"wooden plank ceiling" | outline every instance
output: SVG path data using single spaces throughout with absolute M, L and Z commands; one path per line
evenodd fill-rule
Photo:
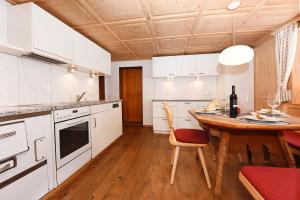
M 124 60 L 149 59 L 153 56 L 202 53 L 219 52 L 232 44 L 233 14 L 225 8 L 231 0 L 31 0 L 89 38 L 112 53 L 112 57 L 113 61 Z M 282 24 L 299 14 L 299 0 L 241 0 L 241 6 L 236 12 L 236 27 L 237 33 L 236 42 L 239 44 L 246 44 L 251 46 L 255 46 L 256 42 Z M 10 0 L 10 2 L 17 3 L 29 2 L 30 0 Z

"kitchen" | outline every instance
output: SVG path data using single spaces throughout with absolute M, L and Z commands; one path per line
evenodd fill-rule
M 0 151 L 0 199 L 24 199 L 237 199 L 299 199 L 300 195 L 296 188 L 300 183 L 299 160 L 300 138 L 299 85 L 300 49 L 298 25 L 300 20 L 299 0 L 235 0 L 231 1 L 181 0 L 121 0 L 115 1 L 51 0 L 24 1 L 20 0 L 0 0 L 0 7 Z M 274 181 L 261 181 L 271 176 L 280 181 L 283 189 Z M 286 190 L 292 195 L 284 196 Z

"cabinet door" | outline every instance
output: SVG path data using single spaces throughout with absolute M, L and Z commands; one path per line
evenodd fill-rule
M 153 118 L 153 129 L 155 133 L 169 133 L 169 128 L 167 118 Z M 174 128 L 177 128 L 177 118 L 174 118 L 173 120 L 173 124 Z
M 176 57 L 177 65 L 177 76 L 196 76 L 197 72 L 197 56 L 195 55 L 185 55 L 183 56 L 178 56 Z
M 207 106 L 207 102 L 201 102 L 191 101 L 188 101 L 184 102 L 178 102 L 178 117 L 191 117 L 190 113 L 187 111 L 191 110 L 194 110 L 202 108 L 206 106 Z
M 166 77 L 170 75 L 174 75 L 175 77 L 177 68 L 176 57 L 174 56 L 167 56 L 165 57 L 154 57 L 152 60 L 152 69 L 153 77 Z
M 202 129 L 197 121 L 198 120 L 194 120 L 196 119 L 189 117 L 185 117 L 187 118 L 178 118 L 178 128 L 196 129 L 201 129 L 202 131 Z
M 0 193 L 1 199 L 12 200 L 16 199 L 29 200 L 36 200 L 42 198 L 48 191 L 48 180 L 47 169 L 47 165 L 43 165 L 45 166 L 39 168 L 14 182 L 3 188 L 1 188 Z
M 109 111 L 106 111 L 102 112 L 91 115 L 91 131 L 92 151 L 92 158 L 94 158 L 96 156 L 109 145 L 109 141 L 110 139 L 108 136 L 109 128 L 109 124 L 108 126 L 109 121 L 107 118 L 107 113 L 109 113 Z
M 94 48 L 93 47 L 93 43 L 89 40 L 79 33 L 75 33 L 74 36 L 74 64 L 83 67 L 85 67 L 91 70 L 95 70 L 96 69 L 96 65 L 99 64 L 100 66 L 100 59 L 98 58 Z
M 219 65 L 218 58 L 219 54 L 200 54 L 202 55 L 198 55 L 198 64 L 197 73 L 203 73 L 203 75 L 219 75 Z
M 120 136 L 122 135 L 122 122 L 121 103 L 118 103 L 120 107 L 114 108 L 112 108 L 112 104 L 108 104 L 110 107 L 110 109 L 102 110 L 104 111 L 94 114 L 91 115 L 91 131 L 92 151 L 92 155 L 93 159 L 96 156 L 108 146 L 116 139 Z M 102 106 L 104 105 L 99 105 Z
M 35 50 L 46 52 L 50 54 L 64 58 L 64 59 L 73 60 L 73 36 L 74 30 L 72 29 L 56 18 L 35 5 L 33 7 L 33 46 Z
M 100 60 L 99 70 L 98 71 L 102 73 L 107 75 L 111 75 L 111 54 L 105 50 L 99 47 L 98 52 L 99 52 Z
M 164 108 L 165 107 L 153 107 L 153 117 L 164 117 L 165 119 L 166 115 L 166 112 Z M 171 106 L 170 107 L 172 111 L 173 117 L 176 118 L 177 116 L 177 107 Z
M 113 142 L 120 136 L 122 135 L 122 120 L 121 107 L 116 107 L 118 108 L 112 108 L 108 111 L 107 115 L 107 119 L 111 119 L 107 121 L 107 123 L 108 129 L 107 134 L 109 145 Z M 111 105 L 112 107 L 112 104 Z

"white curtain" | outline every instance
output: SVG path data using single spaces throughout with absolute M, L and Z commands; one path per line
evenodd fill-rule
M 277 79 L 277 94 L 279 97 L 281 102 L 286 102 L 290 100 L 291 100 L 291 95 L 287 90 L 287 86 L 288 82 L 292 69 L 295 58 L 296 52 L 297 43 L 298 27 L 298 23 L 294 23 L 285 27 L 276 33 L 275 36 L 276 41 L 275 48 L 276 57 Z

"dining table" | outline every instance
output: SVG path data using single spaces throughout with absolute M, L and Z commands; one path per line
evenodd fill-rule
M 253 123 L 240 117 L 236 118 L 231 118 L 224 114 L 200 114 L 194 110 L 189 110 L 189 112 L 198 122 L 203 129 L 212 136 L 218 138 L 217 168 L 215 185 L 214 186 L 214 199 L 220 199 L 223 178 L 224 168 L 227 159 L 228 151 L 233 152 L 239 152 L 240 149 L 245 148 L 245 144 L 251 146 L 252 143 L 255 147 L 265 145 L 270 147 L 271 154 L 282 155 L 283 162 L 290 167 L 295 167 L 295 161 L 291 151 L 289 149 L 283 135 L 283 131 L 291 130 L 293 131 L 300 130 L 300 117 L 285 116 L 280 119 L 280 123 L 265 124 Z

